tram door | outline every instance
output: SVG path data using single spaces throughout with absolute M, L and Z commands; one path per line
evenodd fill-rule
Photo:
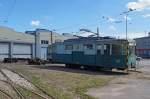
M 98 44 L 97 46 L 97 50 L 96 61 L 96 65 L 98 66 L 102 66 L 103 64 L 103 45 L 102 44 Z

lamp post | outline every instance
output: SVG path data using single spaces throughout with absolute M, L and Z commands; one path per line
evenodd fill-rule
M 119 15 L 121 15 L 125 14 L 126 26 L 126 41 L 128 38 L 128 14 L 129 16 L 128 12 L 129 13 L 136 10 L 137 9 L 129 9 L 129 11 L 123 12 L 124 13 Z
M 99 28 L 97 26 L 97 36 L 100 37 Z
M 127 13 L 125 17 L 126 21 L 126 41 L 128 38 L 128 15 Z

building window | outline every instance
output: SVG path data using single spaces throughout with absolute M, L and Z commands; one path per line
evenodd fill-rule
M 41 40 L 41 44 L 49 44 L 49 41 L 47 40 Z
M 93 45 L 91 44 L 85 44 L 84 47 L 85 50 L 92 50 L 93 49 Z
M 72 50 L 73 48 L 73 46 L 71 45 L 66 45 L 65 48 L 65 50 Z
M 41 40 L 41 44 L 44 44 L 44 40 Z
M 49 41 L 45 41 L 45 44 L 49 44 Z

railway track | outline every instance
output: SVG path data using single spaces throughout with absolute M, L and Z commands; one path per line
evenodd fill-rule
M 25 99 L 25 98 L 20 91 L 19 91 L 14 82 L 12 82 L 8 76 L 1 70 L 0 71 L 4 76 L 5 78 L 6 76 L 7 81 L 2 81 L 10 85 L 17 94 L 20 99 Z M 13 98 L 12 97 L 12 99 L 13 99 Z
M 3 99 L 12 99 L 14 98 L 3 90 L 0 89 L 0 93 L 5 97 L 7 97 Z
M 29 80 L 21 74 L 18 73 L 10 69 L 6 69 L 18 75 L 29 82 L 30 83 L 34 85 L 38 90 L 38 91 L 42 92 L 41 93 L 31 90 L 28 89 L 21 86 L 18 87 L 20 87 L 25 90 L 26 90 L 39 97 L 43 99 L 57 99 L 51 95 L 47 94 L 47 92 L 46 92 L 36 85 L 35 85 Z M 24 95 L 23 97 L 23 95 L 17 87 L 17 85 L 12 81 L 11 80 L 1 69 L 0 71 L 4 76 L 5 77 L 7 78 L 7 81 L 2 81 L 10 85 L 17 94 L 19 98 L 20 99 L 26 99 Z M 8 94 L 2 90 L 0 90 L 0 92 L 4 94 L 5 96 L 10 97 L 7 99 L 15 99 Z

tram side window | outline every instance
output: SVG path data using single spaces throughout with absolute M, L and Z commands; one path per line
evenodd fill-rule
M 65 48 L 65 50 L 72 50 L 73 48 L 73 46 L 71 45 L 66 45 Z
M 85 44 L 84 47 L 85 50 L 92 50 L 93 49 L 93 45 L 91 44 Z
M 97 46 L 97 53 L 100 54 L 101 54 L 102 46 L 103 45 L 99 44 Z
M 80 45 L 75 45 L 73 46 L 74 48 L 72 49 L 76 50 L 79 50 L 80 49 Z
M 112 45 L 112 54 L 115 55 L 121 55 L 122 53 L 121 49 L 122 49 L 121 45 Z
M 104 54 L 106 55 L 110 55 L 110 45 L 109 44 L 105 44 L 104 47 Z

